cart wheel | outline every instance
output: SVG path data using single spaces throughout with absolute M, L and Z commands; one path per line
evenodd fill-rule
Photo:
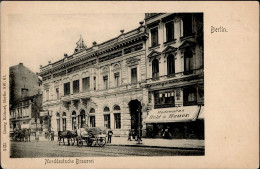
M 78 141 L 78 146 L 81 147 L 83 146 L 83 141 L 81 140 Z
M 106 143 L 106 138 L 102 137 L 99 137 L 97 140 L 98 145 L 101 147 L 103 147 Z

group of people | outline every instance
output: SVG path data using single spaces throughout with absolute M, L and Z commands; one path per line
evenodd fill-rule
M 132 139 L 136 141 L 139 139 L 141 141 L 142 141 L 141 136 L 141 134 L 138 134 L 137 130 L 135 129 L 129 129 L 128 137 L 128 141 L 132 141 Z

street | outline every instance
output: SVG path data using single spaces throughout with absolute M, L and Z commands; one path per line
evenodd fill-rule
M 28 158 L 51 157 L 90 157 L 109 156 L 113 157 L 120 156 L 200 156 L 204 155 L 204 150 L 180 149 L 158 148 L 141 147 L 125 146 L 118 146 L 106 145 L 103 147 L 86 147 L 85 144 L 82 148 L 75 145 L 73 146 L 69 146 L 61 144 L 60 147 L 56 141 L 52 142 L 51 141 L 39 142 L 31 141 L 33 142 L 18 142 L 10 141 L 11 145 L 10 158 Z

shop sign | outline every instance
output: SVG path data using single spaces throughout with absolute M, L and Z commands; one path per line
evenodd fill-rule
M 192 121 L 196 120 L 197 117 L 199 112 L 199 106 L 189 106 L 185 107 L 177 107 L 161 109 L 154 109 L 150 111 L 147 117 L 144 121 L 147 123 L 158 123 L 175 122 L 179 122 Z

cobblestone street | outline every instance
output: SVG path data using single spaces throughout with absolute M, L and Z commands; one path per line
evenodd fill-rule
M 113 157 L 120 156 L 199 156 L 204 155 L 204 150 L 179 149 L 157 148 L 142 147 L 120 146 L 115 146 L 107 145 L 104 147 L 88 147 L 84 146 L 82 147 L 62 145 L 58 146 L 58 142 L 19 142 L 15 142 L 11 141 L 11 147 L 10 158 L 26 158 L 49 157 L 90 157 L 109 156 Z

